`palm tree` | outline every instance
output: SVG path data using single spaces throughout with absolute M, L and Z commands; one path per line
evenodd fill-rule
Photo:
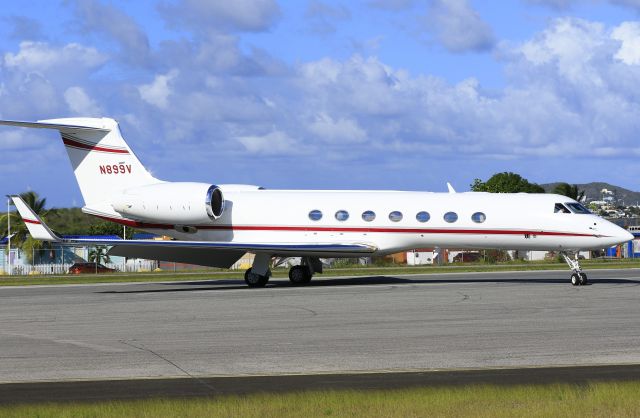
M 0 215 L 0 230 L 3 236 L 7 234 L 7 217 L 10 218 L 12 236 L 12 240 L 17 246 L 21 246 L 26 241 L 28 230 L 17 211 Z M 44 219 L 49 211 L 45 209 L 46 202 L 46 198 L 40 198 L 36 192 L 32 191 L 21 193 L 20 196 L 28 206 L 29 205 L 38 216 Z
M 107 253 L 107 247 L 101 246 L 97 246 L 89 252 L 88 257 L 88 262 L 93 262 L 97 264 L 104 262 L 104 263 L 108 263 L 111 261 L 109 256 Z
M 585 192 L 584 190 L 580 191 L 579 190 L 577 185 L 571 185 L 567 183 L 560 183 L 553 188 L 553 193 L 563 195 L 578 201 L 580 201 L 584 198 Z

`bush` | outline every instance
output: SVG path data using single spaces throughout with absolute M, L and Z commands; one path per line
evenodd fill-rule
M 511 261 L 511 258 L 506 250 L 486 250 L 485 255 L 485 262 L 490 264 L 494 264 L 498 262 L 504 262 Z

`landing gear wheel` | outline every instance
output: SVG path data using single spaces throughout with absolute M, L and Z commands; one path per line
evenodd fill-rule
M 580 277 L 579 284 L 582 285 L 587 285 L 588 281 L 587 276 L 585 273 L 579 273 Z
M 252 268 L 245 271 L 244 279 L 247 285 L 252 288 L 264 287 L 267 283 L 270 277 L 271 273 L 270 271 L 267 271 L 267 274 L 263 276 L 252 272 Z
M 307 284 L 311 281 L 312 275 L 310 269 L 306 266 L 299 265 L 291 267 L 289 271 L 289 279 L 292 284 L 297 285 Z
M 578 273 L 573 273 L 571 276 L 571 283 L 573 286 L 577 286 L 580 285 L 581 277 Z

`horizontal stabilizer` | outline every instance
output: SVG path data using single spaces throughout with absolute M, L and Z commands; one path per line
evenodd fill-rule
M 22 121 L 0 120 L 0 125 L 4 125 L 11 126 L 31 128 L 52 129 L 63 132 L 86 131 L 109 132 L 109 128 L 79 125 L 73 125 L 56 123 L 56 120 L 32 122 Z

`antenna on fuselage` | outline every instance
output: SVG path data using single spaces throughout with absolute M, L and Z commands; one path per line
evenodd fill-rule
M 456 191 L 453 187 L 448 181 L 447 184 L 447 185 L 449 193 L 456 193 Z

